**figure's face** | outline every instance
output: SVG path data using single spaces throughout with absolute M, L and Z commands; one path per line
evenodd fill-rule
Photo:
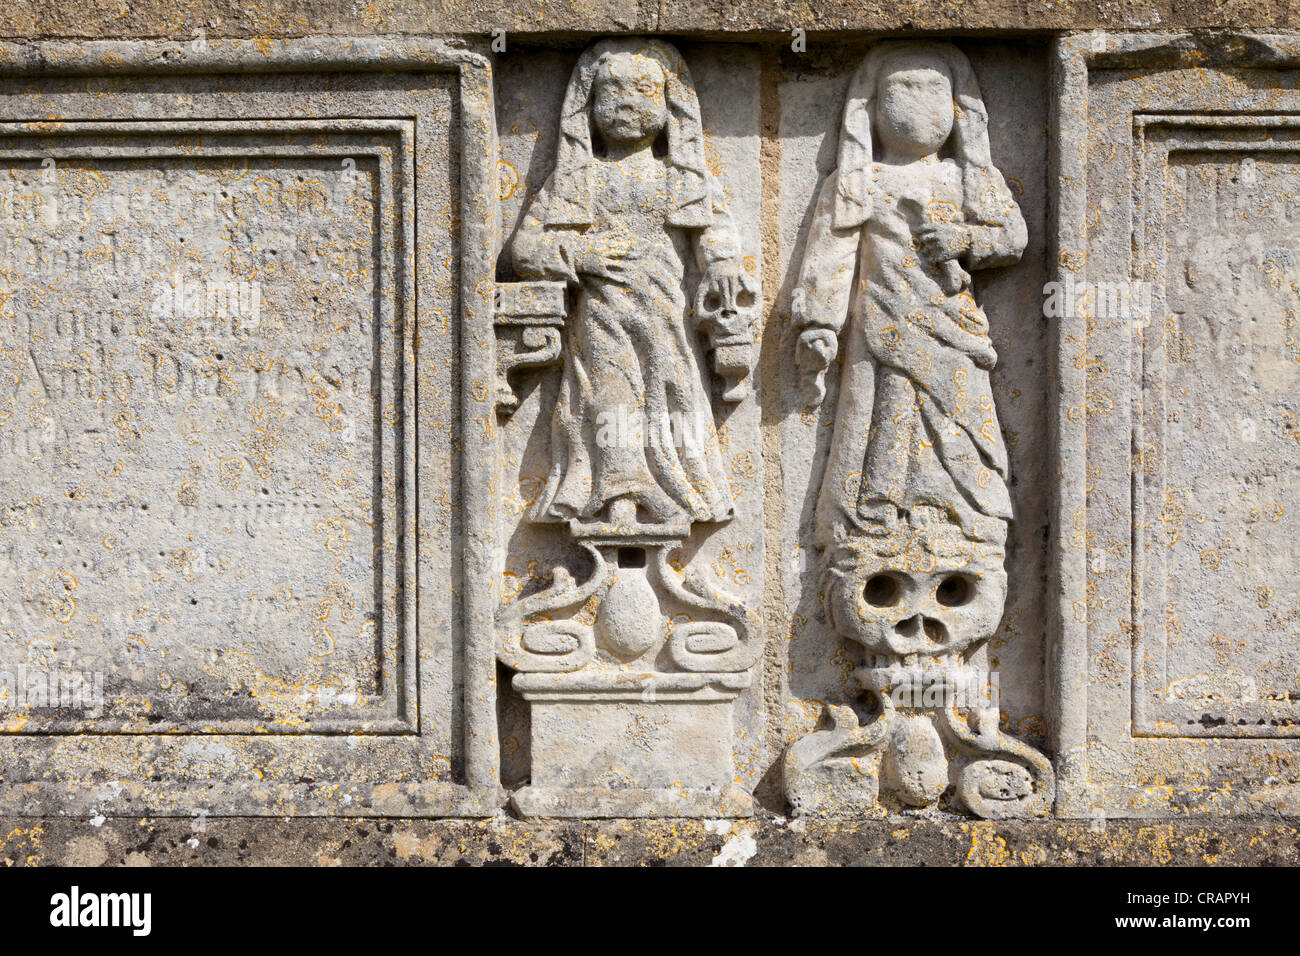
M 595 78 L 593 116 L 597 131 L 608 145 L 629 145 L 652 139 L 663 129 L 667 120 L 667 108 L 665 102 L 665 76 L 662 68 L 655 60 L 638 54 L 618 53 L 605 58 Z
M 892 60 L 879 81 L 876 114 L 876 133 L 889 153 L 908 159 L 918 158 L 935 153 L 947 140 L 952 130 L 954 115 L 951 79 L 942 64 L 923 54 L 903 54 Z

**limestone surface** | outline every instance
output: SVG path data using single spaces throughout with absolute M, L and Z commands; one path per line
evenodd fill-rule
M 1154 3 L 1118 23 L 1107 8 L 1031 4 L 1008 26 L 1005 4 L 749 8 L 611 3 L 584 8 L 314 2 L 238 10 L 202 0 L 176 13 L 147 2 L 91 15 L 59 3 L 0 10 L 0 551 L 0 815 L 14 821 L 4 854 L 51 862 L 179 862 L 185 827 L 215 820 L 213 863 L 242 832 L 268 860 L 436 862 L 458 853 L 476 862 L 832 862 L 1127 862 L 1146 852 L 1177 862 L 1290 860 L 1288 819 L 1300 813 L 1300 399 L 1300 38 L 1267 3 L 1238 9 L 1239 23 Z M 380 818 L 351 851 L 337 838 L 343 817 Z M 140 827 L 169 843 L 140 850 Z

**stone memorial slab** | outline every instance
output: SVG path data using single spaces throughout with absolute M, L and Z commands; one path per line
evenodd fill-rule
M 822 822 L 1300 814 L 1300 398 L 1300 44 L 1292 38 L 1096 32 L 1037 39 L 639 36 L 615 27 L 464 41 L 376 36 L 0 43 L 0 815 L 694 818 L 752 829 L 756 809 Z
M 457 581 L 487 581 L 469 546 L 479 518 L 461 509 L 463 451 L 482 439 L 477 382 L 490 381 L 490 339 L 494 140 L 487 61 L 434 41 L 297 42 L 262 50 L 256 43 L 88 44 L 5 60 L 6 110 L 0 118 L 1 297 L 0 662 L 10 699 L 0 740 L 4 812 L 489 815 L 497 806 L 490 632 L 474 648 L 474 589 Z
M 1295 649 L 1300 476 L 1296 402 L 1300 273 L 1296 268 L 1298 52 L 1288 39 L 1264 37 L 1211 50 L 1184 36 L 1095 36 L 1062 41 L 1058 61 L 1059 280 L 1076 300 L 1061 318 L 1059 435 L 1062 454 L 1057 536 L 1063 586 L 1060 641 L 1054 667 L 1061 774 L 1060 812 L 1068 816 L 1296 812 L 1300 675 Z

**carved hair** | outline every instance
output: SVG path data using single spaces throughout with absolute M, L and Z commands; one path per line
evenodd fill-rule
M 591 107 L 595 81 L 603 61 L 610 55 L 624 53 L 637 54 L 658 62 L 665 75 L 667 162 L 671 177 L 669 186 L 674 203 L 667 222 L 679 227 L 702 227 L 711 224 L 712 216 L 703 155 L 703 134 L 696 91 L 683 58 L 673 46 L 655 39 L 639 38 L 604 39 L 584 51 L 572 73 L 564 98 L 550 204 L 545 216 L 548 225 L 585 226 L 593 222 L 591 171 L 593 153 Z
M 968 211 L 977 213 L 973 218 L 981 218 L 973 207 L 986 198 L 986 179 L 992 165 L 987 130 L 987 114 L 973 69 L 967 57 L 951 43 L 888 41 L 876 45 L 866 56 L 850 83 L 845 108 L 838 158 L 838 190 L 835 200 L 833 224 L 838 230 L 858 227 L 871 217 L 871 197 L 868 191 L 869 171 L 873 161 L 873 126 L 878 87 L 888 62 L 906 54 L 927 56 L 937 61 L 935 66 L 946 67 L 953 90 L 954 124 L 947 144 L 962 171 Z

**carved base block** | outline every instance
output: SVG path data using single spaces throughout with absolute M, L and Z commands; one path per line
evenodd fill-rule
M 863 727 L 852 709 L 841 705 L 830 707 L 831 728 L 807 734 L 788 749 L 785 760 L 785 790 L 794 816 L 851 817 L 930 809 L 939 805 L 942 798 L 953 809 L 987 819 L 1040 816 L 1049 811 L 1054 790 L 1054 771 L 1049 760 L 1037 750 L 997 729 L 995 714 L 973 728 L 965 715 L 952 708 L 897 710 L 886 696 L 884 713 Z
M 531 706 L 532 785 L 514 796 L 515 807 L 525 816 L 737 816 L 751 813 L 749 797 L 734 785 L 732 702 L 751 680 L 747 674 L 636 674 L 618 671 L 613 673 L 519 674 L 512 685 Z

